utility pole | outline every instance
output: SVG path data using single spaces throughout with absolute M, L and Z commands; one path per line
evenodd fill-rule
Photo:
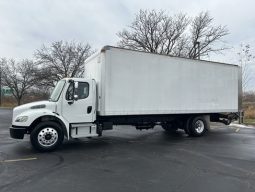
M 196 58 L 200 60 L 200 43 L 201 42 L 197 41 L 195 43 L 195 52 L 197 55 L 197 57 Z
M 0 106 L 2 106 L 2 65 L 0 62 Z

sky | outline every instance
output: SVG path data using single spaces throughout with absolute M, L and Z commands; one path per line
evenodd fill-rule
M 85 43 L 90 43 L 94 49 L 99 49 L 105 45 L 116 45 L 118 38 L 116 34 L 131 23 L 139 9 L 149 9 L 164 10 L 170 15 L 182 12 L 190 16 L 195 16 L 202 11 L 208 11 L 213 18 L 216 25 L 226 25 L 230 33 L 224 40 L 227 45 L 234 48 L 219 55 L 213 55 L 208 58 L 210 60 L 232 63 L 239 63 L 236 54 L 238 47 L 241 43 L 249 43 L 254 50 L 255 44 L 255 1 L 253 0 L 155 0 L 153 1 L 149 0 L 0 0 L 0 57 L 13 58 L 17 59 L 32 58 L 35 50 L 40 48 L 43 44 L 47 45 L 52 42 L 61 40 L 68 41 L 73 41 Z M 248 87 L 249 91 L 255 89 L 255 81 L 253 78 Z M 252 74 L 255 74 L 255 64 L 251 66 Z

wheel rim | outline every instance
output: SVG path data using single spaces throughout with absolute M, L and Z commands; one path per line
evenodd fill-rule
M 204 122 L 201 120 L 197 120 L 195 124 L 195 128 L 196 132 L 200 134 L 204 131 L 205 127 Z
M 57 141 L 58 139 L 58 135 L 57 131 L 53 128 L 49 127 L 47 127 L 43 129 L 39 132 L 38 137 L 38 143 L 43 146 L 45 147 L 49 147 L 54 145 Z

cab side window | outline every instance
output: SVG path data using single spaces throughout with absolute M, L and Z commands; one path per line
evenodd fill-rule
M 84 99 L 88 97 L 89 95 L 89 84 L 86 82 L 78 82 L 78 88 L 75 90 L 74 87 L 74 83 L 70 83 L 70 84 L 67 90 L 66 95 L 66 100 L 74 100 L 73 95 L 77 95 L 78 96 L 78 100 L 80 99 Z M 74 94 L 74 90 L 75 92 Z
M 78 95 L 78 99 L 84 99 L 88 97 L 89 95 L 89 84 L 86 82 L 79 82 L 78 85 L 77 93 L 76 94 Z

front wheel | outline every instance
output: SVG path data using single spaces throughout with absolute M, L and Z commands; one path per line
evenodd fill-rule
M 33 130 L 30 135 L 30 140 L 32 145 L 36 150 L 44 152 L 48 151 L 52 151 L 59 147 L 62 144 L 64 137 L 63 131 L 59 124 L 56 123 L 51 121 L 46 121 L 48 122 L 42 122 L 37 125 Z

